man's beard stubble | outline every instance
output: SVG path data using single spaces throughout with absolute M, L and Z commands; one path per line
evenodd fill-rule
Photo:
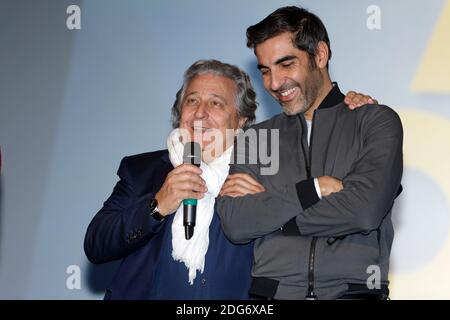
M 316 65 L 314 64 L 310 64 L 309 74 L 307 78 L 304 83 L 303 87 L 297 82 L 297 86 L 300 92 L 300 105 L 291 107 L 293 108 L 285 107 L 281 102 L 280 104 L 282 108 L 284 113 L 289 116 L 307 112 L 311 108 L 318 98 L 320 89 L 323 85 L 324 81 Z

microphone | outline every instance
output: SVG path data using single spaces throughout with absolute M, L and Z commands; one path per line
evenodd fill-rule
M 197 199 L 183 199 L 183 224 L 185 231 L 185 239 L 188 240 L 192 237 L 194 233 L 194 229 L 196 221 L 196 213 Z M 189 142 L 184 145 L 183 160 L 183 164 L 190 164 L 195 166 L 200 167 L 201 159 L 201 148 L 199 143 L 193 142 Z

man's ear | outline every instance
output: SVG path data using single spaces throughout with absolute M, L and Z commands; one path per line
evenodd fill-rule
M 316 48 L 315 61 L 318 68 L 326 68 L 329 58 L 329 49 L 327 45 L 324 41 L 320 41 L 317 46 Z
M 239 120 L 239 125 L 238 129 L 242 129 L 246 122 L 247 122 L 248 118 L 246 117 L 240 117 Z

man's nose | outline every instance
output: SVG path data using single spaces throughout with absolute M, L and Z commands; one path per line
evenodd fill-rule
M 276 72 L 272 72 L 271 74 L 270 81 L 270 89 L 273 91 L 278 91 L 280 88 L 283 82 L 283 77 Z
M 196 119 L 204 119 L 208 117 L 208 108 L 207 103 L 200 103 L 195 112 L 194 115 Z

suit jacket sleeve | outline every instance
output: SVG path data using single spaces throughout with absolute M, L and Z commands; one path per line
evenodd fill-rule
M 151 217 L 149 209 L 150 200 L 155 196 L 152 192 L 141 196 L 137 196 L 133 184 L 133 180 L 130 170 L 129 162 L 126 156 L 121 162 L 120 166 L 117 173 L 120 179 L 115 186 L 111 195 L 105 202 L 103 206 L 93 219 L 88 227 L 84 243 L 84 250 L 89 260 L 93 263 L 102 263 L 123 258 L 148 242 L 161 228 L 165 221 L 158 221 Z

